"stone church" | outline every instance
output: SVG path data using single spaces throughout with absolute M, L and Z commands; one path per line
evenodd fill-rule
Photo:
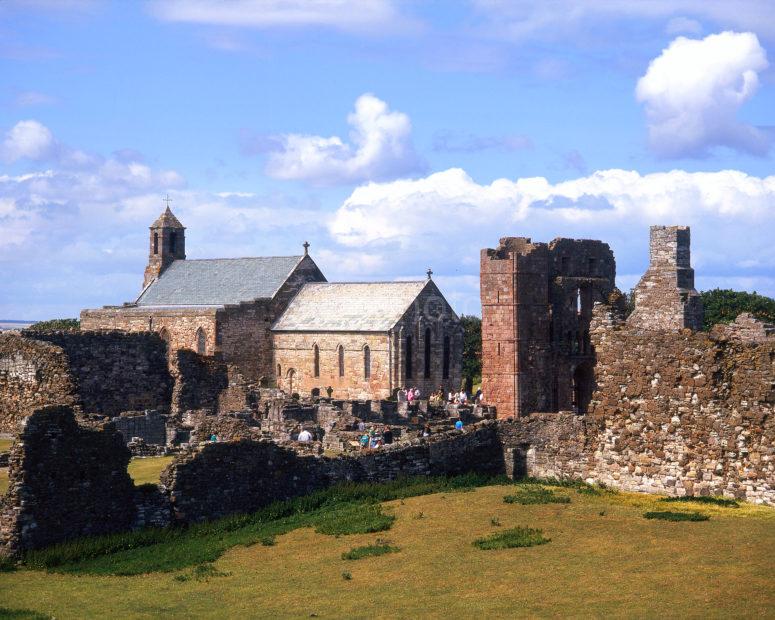
M 81 311 L 82 330 L 153 331 L 167 341 L 171 351 L 188 348 L 204 356 L 217 356 L 246 379 L 264 385 L 276 385 L 290 393 L 325 395 L 330 386 L 334 398 L 387 398 L 402 386 L 416 386 L 426 395 L 435 388 L 454 389 L 460 386 L 463 338 L 461 322 L 428 273 L 427 280 L 407 282 L 365 282 L 329 283 L 312 258 L 305 242 L 303 255 L 290 256 L 186 260 L 185 228 L 169 208 L 150 226 L 149 255 L 142 290 L 134 302 Z

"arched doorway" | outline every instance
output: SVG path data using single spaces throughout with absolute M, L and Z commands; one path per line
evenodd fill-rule
M 294 389 L 295 371 L 293 368 L 289 368 L 286 375 L 286 380 L 288 388 L 288 392 L 293 395 Z
M 573 406 L 574 412 L 582 415 L 587 413 L 594 389 L 594 373 L 591 365 L 587 363 L 583 363 L 576 367 L 573 374 Z

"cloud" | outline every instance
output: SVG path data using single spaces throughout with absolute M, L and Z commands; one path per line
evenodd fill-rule
M 650 64 L 646 73 L 637 83 L 636 98 L 645 105 L 649 129 L 649 142 L 652 149 L 662 157 L 705 157 L 713 147 L 724 146 L 757 155 L 766 155 L 770 145 L 770 139 L 765 131 L 738 121 L 736 115 L 740 106 L 753 96 L 758 87 L 758 73 L 768 66 L 766 54 L 754 33 L 722 32 L 700 40 L 678 37 Z
M 46 94 L 34 91 L 26 91 L 18 94 L 14 99 L 14 104 L 18 107 L 28 107 L 46 105 L 51 105 L 57 103 L 57 99 Z
M 226 0 L 216 3 L 206 0 L 159 0 L 148 3 L 148 8 L 155 17 L 164 21 L 253 28 L 320 26 L 346 31 L 372 30 L 401 26 L 408 27 L 411 21 L 402 17 L 391 0 Z
M 0 146 L 0 159 L 8 163 L 12 163 L 20 159 L 41 160 L 48 158 L 53 154 L 56 145 L 52 133 L 47 127 L 35 120 L 24 120 L 17 123 L 6 133 L 5 138 Z
M 342 204 L 328 226 L 333 238 L 342 245 L 373 253 L 382 252 L 394 273 L 412 272 L 420 265 L 431 264 L 440 276 L 477 275 L 479 249 L 494 246 L 502 235 L 529 236 L 545 242 L 559 236 L 600 239 L 612 244 L 621 274 L 643 273 L 647 263 L 648 225 L 659 224 L 687 224 L 692 226 L 694 265 L 709 283 L 715 278 L 758 278 L 766 289 L 775 269 L 775 250 L 771 242 L 771 222 L 775 212 L 775 176 L 757 178 L 738 171 L 691 173 L 677 170 L 646 175 L 619 169 L 600 171 L 584 177 L 553 184 L 543 177 L 496 180 L 488 185 L 478 184 L 461 169 L 450 169 L 420 179 L 368 184 L 356 189 Z M 758 261 L 747 269 L 739 265 L 750 258 Z
M 696 20 L 691 19 L 684 17 L 675 17 L 670 19 L 665 27 L 665 34 L 674 35 L 684 33 L 698 35 L 702 33 L 703 29 L 702 24 Z
M 326 137 L 298 134 L 275 136 L 265 141 L 266 147 L 272 149 L 272 144 L 280 145 L 270 152 L 266 167 L 266 173 L 275 178 L 306 181 L 316 185 L 329 185 L 367 180 L 380 180 L 396 178 L 423 170 L 426 166 L 415 151 L 411 139 L 411 123 L 408 116 L 398 111 L 390 111 L 386 103 L 371 94 L 363 94 L 355 101 L 355 111 L 348 116 L 348 123 L 352 128 L 350 135 L 351 144 L 346 143 L 338 136 Z
M 433 150 L 438 152 L 461 153 L 475 153 L 488 150 L 511 151 L 533 148 L 533 141 L 525 135 L 514 134 L 499 136 L 479 136 L 471 134 L 459 135 L 452 132 L 442 132 L 433 137 Z

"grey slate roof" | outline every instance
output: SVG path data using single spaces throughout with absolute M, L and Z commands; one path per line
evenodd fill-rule
M 428 280 L 407 282 L 306 283 L 273 326 L 273 331 L 360 331 L 385 332 L 394 327 L 427 284 Z
M 140 306 L 217 306 L 273 297 L 303 258 L 303 256 L 269 257 L 222 259 L 185 260 L 174 261 L 157 280 L 141 293 L 136 303 Z

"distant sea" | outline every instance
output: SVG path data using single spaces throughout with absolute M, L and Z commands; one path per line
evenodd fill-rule
M 0 331 L 17 330 L 25 329 L 34 323 L 34 321 L 12 320 L 8 320 L 0 319 Z

